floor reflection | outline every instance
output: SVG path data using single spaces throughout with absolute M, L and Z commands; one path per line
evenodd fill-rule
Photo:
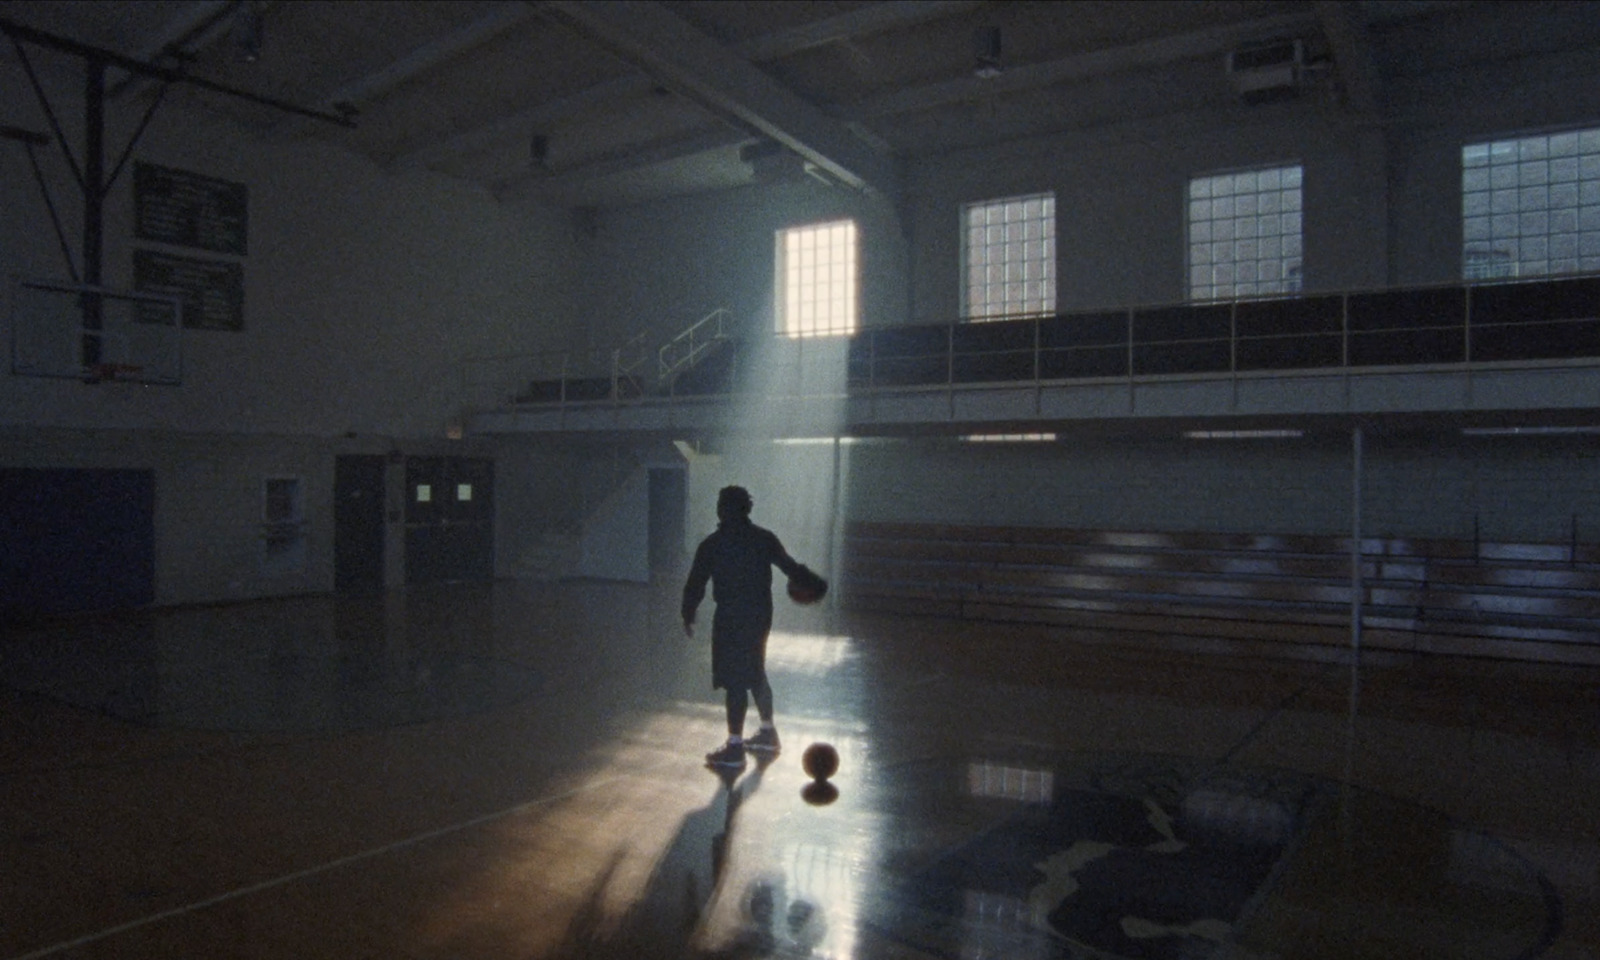
M 154 727 L 259 732 L 347 731 L 408 725 L 503 709 L 536 694 L 542 685 L 538 672 L 496 656 L 479 641 L 452 643 L 449 634 L 484 637 L 493 634 L 481 613 L 467 609 L 443 636 L 429 620 L 427 597 L 397 593 L 385 595 L 298 598 L 221 607 L 172 609 L 33 626 L 0 634 L 0 675 L 11 688 L 36 693 L 121 720 Z
M 1031 769 L 1015 780 L 1058 784 L 1056 791 L 995 789 L 995 763 L 965 764 L 970 793 L 957 819 L 968 824 L 960 836 L 950 837 L 950 817 L 926 823 L 917 814 L 928 794 L 961 779 L 948 762 L 932 762 L 899 770 L 897 796 L 925 798 L 895 812 L 903 856 L 916 865 L 893 879 L 871 923 L 884 937 L 938 957 L 1130 958 L 1399 956 L 1432 942 L 1448 957 L 1538 957 L 1561 931 L 1562 911 L 1549 882 L 1536 867 L 1487 835 L 1468 833 L 1439 814 L 1367 792 L 1357 794 L 1359 836 L 1352 846 L 1340 832 L 1337 784 L 1283 771 L 1217 769 L 1182 758 L 1086 756 L 1061 758 L 1048 770 Z
M 702 763 L 724 734 L 721 696 L 709 687 L 709 639 L 682 636 L 675 583 L 649 588 L 587 583 L 537 589 L 501 584 L 359 599 L 308 598 L 4 631 L 0 645 L 0 797 L 16 827 L 0 832 L 0 958 L 406 956 L 421 960 L 830 958 L 834 960 L 1394 960 L 1596 960 L 1600 949 L 1600 689 L 1594 674 L 1422 661 L 1336 667 L 1083 642 L 1052 634 L 906 618 L 846 620 L 824 610 L 781 607 L 768 658 L 784 752 L 722 777 Z M 800 769 L 805 748 L 821 741 L 838 748 L 840 768 L 823 789 Z

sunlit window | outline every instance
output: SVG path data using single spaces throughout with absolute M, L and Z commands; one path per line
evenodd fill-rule
M 1600 271 L 1600 128 L 1464 145 L 1462 149 L 1463 279 L 1478 280 Z
M 963 298 L 964 317 L 971 320 L 996 319 L 1054 313 L 1056 302 L 1055 265 L 1055 195 L 1046 193 L 969 204 L 962 207 L 964 285 Z
M 1190 180 L 1188 198 L 1189 297 L 1193 300 L 1222 300 L 1300 292 L 1302 280 L 1302 166 L 1294 165 L 1199 177 Z
M 859 309 L 859 277 L 858 232 L 854 221 L 845 220 L 780 230 L 777 235 L 777 331 L 790 337 L 848 336 L 857 330 Z

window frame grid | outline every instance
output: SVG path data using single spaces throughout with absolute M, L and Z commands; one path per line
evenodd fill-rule
M 1189 178 L 1185 198 L 1186 295 L 1189 302 L 1223 302 L 1244 299 L 1298 295 L 1303 290 L 1304 235 L 1304 163 L 1292 162 L 1203 174 Z M 1262 240 L 1276 241 L 1271 253 L 1263 249 Z M 1222 280 L 1218 267 L 1231 267 L 1231 275 Z M 1240 279 L 1240 267 L 1248 267 L 1249 279 Z M 1273 232 L 1263 229 L 1275 225 Z
M 961 208 L 961 319 L 971 323 L 1054 315 L 1057 302 L 1056 231 L 1055 194 L 1051 191 L 966 203 Z M 982 263 L 974 263 L 974 237 L 979 229 L 985 232 Z M 985 222 L 974 225 L 974 214 L 981 212 Z M 1038 214 L 1030 214 L 1028 204 L 1039 204 Z M 978 291 L 997 291 L 999 295 L 978 295 Z M 998 261 L 990 255 L 994 250 L 1000 253 Z M 1029 250 L 1029 244 L 1037 244 L 1038 250 Z
M 780 228 L 775 235 L 775 333 L 793 339 L 854 335 L 860 326 L 860 250 L 859 229 L 855 219 L 847 218 Z
M 1600 127 L 1584 127 L 1497 137 L 1461 145 L 1461 278 L 1468 283 L 1600 272 Z

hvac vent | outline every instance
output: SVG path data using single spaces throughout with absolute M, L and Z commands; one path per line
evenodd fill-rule
M 1239 95 L 1246 103 L 1255 104 L 1291 98 L 1299 94 L 1305 66 L 1305 47 L 1301 40 L 1296 39 L 1243 47 L 1230 53 L 1227 59 L 1227 72 Z

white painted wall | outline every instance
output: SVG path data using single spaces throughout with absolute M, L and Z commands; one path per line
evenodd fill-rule
M 1352 455 L 1349 434 L 1326 433 L 1294 440 L 1198 441 L 1169 438 L 1125 438 L 1044 444 L 980 444 L 931 439 L 872 442 L 851 447 L 845 510 L 850 519 L 1099 529 L 1341 535 L 1351 529 Z M 1600 541 L 1600 451 L 1593 437 L 1471 437 L 1412 434 L 1386 435 L 1367 432 L 1364 439 L 1363 528 L 1368 535 L 1472 538 L 1475 528 L 1485 540 L 1567 542 L 1574 522 L 1584 542 Z
M 9 362 L 10 316 L 0 316 L 8 360 L 0 368 L 0 465 L 41 467 L 115 467 L 153 470 L 156 478 L 156 591 L 160 604 L 196 603 L 331 590 L 333 460 L 340 453 L 493 455 L 486 445 L 446 440 L 446 430 L 468 404 L 499 399 L 498 387 L 479 397 L 462 388 L 464 358 L 550 348 L 567 342 L 577 314 L 575 270 L 567 215 L 534 207 L 508 211 L 482 190 L 423 171 L 394 176 L 355 156 L 329 146 L 267 144 L 209 116 L 168 103 L 159 112 L 132 157 L 246 185 L 249 192 L 249 249 L 245 258 L 245 328 L 242 332 L 191 331 L 186 338 L 182 386 L 89 385 L 14 376 Z M 21 145 L 0 142 L 0 281 L 15 274 L 67 279 L 58 243 Z M 266 576 L 261 569 L 261 484 L 266 476 L 302 476 L 308 529 L 307 563 L 289 576 Z M 125 288 L 131 284 L 133 235 L 130 166 L 105 205 L 105 284 Z M 81 199 L 59 148 L 39 153 L 74 255 L 80 251 Z M 0 123 L 41 131 L 49 129 L 20 70 L 0 63 Z M 81 106 L 73 83 L 51 91 L 53 105 L 79 151 Z M 132 106 L 109 110 L 108 159 L 115 161 L 139 117 Z M 202 259 L 233 258 L 174 247 L 170 253 Z M 404 541 L 396 524 L 390 543 Z
M 585 519 L 579 544 L 579 553 L 574 575 L 581 577 L 642 583 L 649 582 L 649 504 L 648 469 L 638 468 Z
M 1527 56 L 1491 73 L 1459 71 L 1423 80 L 1399 78 L 1381 92 L 1400 119 L 1388 125 L 1369 123 L 1328 99 L 1116 125 L 1087 133 L 1041 138 L 905 161 L 906 198 L 895 216 L 864 216 L 863 246 L 875 286 L 863 308 L 863 324 L 949 323 L 959 311 L 959 210 L 963 203 L 1044 190 L 1057 193 L 1060 310 L 1182 301 L 1185 291 L 1184 197 L 1189 177 L 1236 168 L 1297 162 L 1305 166 L 1306 289 L 1344 290 L 1455 281 L 1460 271 L 1460 148 L 1465 143 L 1533 129 L 1600 124 L 1592 66 L 1550 38 L 1551 53 Z M 1347 437 L 1288 448 L 1253 446 L 1206 447 L 1148 440 L 1021 450 L 924 440 L 853 448 L 845 510 L 849 517 L 975 523 L 1322 533 L 1347 532 L 1350 482 Z M 645 322 L 670 324 L 718 304 L 763 317 L 771 296 L 773 231 L 820 216 L 875 209 L 866 201 L 806 183 L 636 207 L 603 214 L 597 235 L 585 243 L 587 293 L 598 337 Z M 1438 434 L 1369 441 L 1368 528 L 1400 535 L 1471 536 L 1474 516 L 1488 537 L 1565 540 L 1576 513 L 1580 532 L 1600 535 L 1592 503 L 1600 483 L 1594 441 L 1581 438 L 1552 443 L 1476 441 Z M 1505 29 L 1517 29 L 1515 6 L 1507 6 Z M 1493 46 L 1490 36 L 1462 41 Z
M 805 178 L 795 181 L 601 212 L 595 219 L 594 234 L 583 242 L 585 309 L 591 346 L 603 346 L 645 329 L 656 347 L 717 307 L 729 308 L 739 329 L 766 336 L 773 330 L 775 231 L 790 226 L 853 217 L 861 230 L 862 322 L 905 323 L 907 294 L 906 245 L 895 211 L 883 200 Z
M 196 112 L 165 106 L 134 156 L 249 186 L 251 223 L 243 333 L 196 332 L 189 338 L 186 383 L 178 388 L 99 386 L 22 379 L 0 369 L 0 464 L 150 466 L 158 475 L 158 591 L 166 603 L 288 590 L 248 576 L 263 473 L 305 473 L 308 517 L 331 518 L 332 457 L 341 452 L 427 451 L 465 403 L 496 401 L 516 384 L 487 384 L 481 397 L 460 387 L 461 361 L 479 355 L 609 346 L 642 329 L 658 344 L 714 307 L 728 306 L 752 334 L 771 330 L 774 231 L 797 224 L 854 215 L 862 225 L 864 324 L 946 323 L 957 315 L 960 204 L 1046 188 L 1057 191 L 1061 309 L 1177 301 L 1184 295 L 1183 193 L 1189 176 L 1244 166 L 1298 161 L 1306 165 L 1306 287 L 1320 290 L 1450 281 L 1459 273 L 1459 149 L 1464 142 L 1532 129 L 1600 123 L 1591 62 L 1551 41 L 1551 53 L 1522 58 L 1499 70 L 1393 82 L 1384 92 L 1398 121 L 1376 127 L 1323 100 L 1168 119 L 902 161 L 906 195 L 899 205 L 805 180 L 570 217 L 536 207 L 504 208 L 479 190 L 424 172 L 393 176 L 332 147 L 268 145 Z M 922 441 L 849 450 L 847 517 L 1145 528 L 1342 532 L 1348 524 L 1348 453 L 1342 444 L 1206 450 L 1154 440 L 1016 450 Z M 1592 443 L 1478 445 L 1440 437 L 1391 449 L 1376 441 L 1370 454 L 1369 528 L 1394 533 L 1464 535 L 1476 513 L 1487 536 L 1562 539 L 1574 513 L 1583 532 L 1600 524 L 1590 507 L 1599 479 Z M 515 574 L 546 533 L 578 537 L 583 520 L 614 487 L 617 451 L 508 440 L 500 444 L 498 566 Z M 0 143 L 0 273 L 63 276 L 57 246 L 20 145 Z M 126 285 L 133 244 L 127 181 L 111 194 L 106 221 L 108 282 Z M 606 555 L 646 557 L 647 522 L 647 496 L 611 533 L 595 535 L 590 570 Z M 22 75 L 0 64 L 0 123 L 46 130 Z M 331 531 L 316 529 L 304 590 L 330 586 Z M 77 218 L 64 161 L 54 153 L 45 162 L 76 249 Z M 707 488 L 691 473 L 690 539 L 702 534 Z M 81 112 L 72 83 L 54 95 L 69 132 Z M 124 143 L 137 116 L 114 110 L 110 143 Z M 129 441 L 123 431 L 156 431 L 168 441 Z M 1517 27 L 1516 4 L 1503 7 L 1507 30 Z M 783 501 L 758 493 L 758 514 Z
M 87 428 L 119 428 L 333 435 L 441 436 L 469 399 L 462 391 L 462 361 L 467 357 L 536 349 L 565 342 L 576 313 L 568 219 L 555 212 L 528 208 L 513 214 L 481 190 L 424 171 L 392 176 L 341 149 L 313 144 L 270 144 L 232 129 L 224 122 L 170 105 L 163 107 L 133 153 L 133 158 L 244 184 L 249 192 L 249 252 L 245 258 L 245 328 L 242 332 L 190 331 L 185 340 L 185 381 L 180 387 L 95 389 L 73 382 L 0 375 L 0 424 Z M 21 146 L 7 141 L 0 150 L 0 273 L 67 279 L 59 247 Z M 156 246 L 133 239 L 131 170 L 126 170 L 106 200 L 105 285 L 128 288 L 134 246 Z M 81 197 L 58 148 L 40 153 L 75 254 L 80 248 Z M 0 122 L 41 131 L 49 129 L 15 68 L 0 68 Z M 111 111 L 108 154 L 114 161 L 139 115 L 128 105 Z M 55 111 L 69 122 L 82 111 L 69 89 L 53 94 Z M 203 259 L 236 259 L 172 246 L 167 252 Z

